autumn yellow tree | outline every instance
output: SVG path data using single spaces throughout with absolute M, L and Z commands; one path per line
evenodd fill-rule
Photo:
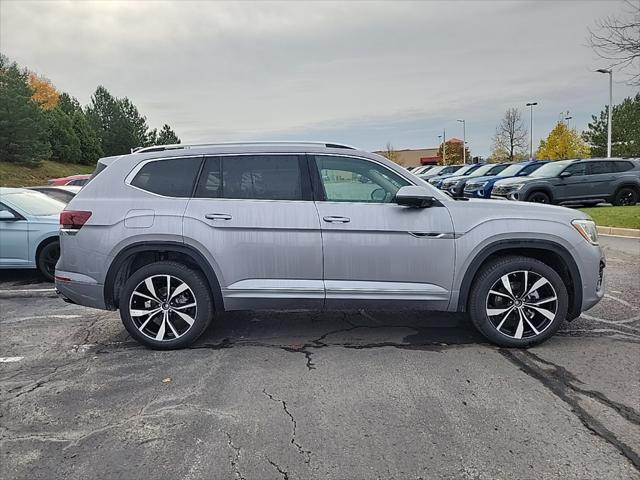
M 28 83 L 33 92 L 32 99 L 44 110 L 49 110 L 53 108 L 58 104 L 60 94 L 49 80 L 34 73 L 30 73 Z
M 578 158 L 586 158 L 590 157 L 590 147 L 583 141 L 578 133 L 575 129 L 570 129 L 564 122 L 558 122 L 545 140 L 541 140 L 540 145 L 536 153 L 537 160 L 556 160 Z

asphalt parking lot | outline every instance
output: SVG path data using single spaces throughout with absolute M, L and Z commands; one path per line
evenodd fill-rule
M 324 313 L 236 313 L 223 315 L 192 349 L 160 353 L 142 348 L 128 337 L 116 312 L 103 312 L 62 303 L 31 273 L 2 272 L 0 278 L 0 476 L 4 479 L 83 479 L 87 478 L 224 479 L 460 478 L 465 479 L 522 478 L 640 478 L 640 240 L 601 237 L 607 251 L 607 295 L 603 301 L 542 346 L 526 350 L 499 349 L 485 343 L 461 315 L 369 312 Z

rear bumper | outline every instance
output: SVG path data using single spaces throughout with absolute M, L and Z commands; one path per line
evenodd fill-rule
M 56 291 L 65 301 L 76 304 L 93 308 L 106 310 L 106 306 L 104 300 L 104 289 L 103 285 L 91 281 L 90 277 L 69 272 L 59 271 L 57 269 L 56 274 L 55 285 Z

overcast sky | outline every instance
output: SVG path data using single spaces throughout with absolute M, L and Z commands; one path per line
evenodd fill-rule
M 466 118 L 468 143 L 474 155 L 488 155 L 496 124 L 507 107 L 521 106 L 527 125 L 529 117 L 525 102 L 538 101 L 534 116 L 534 146 L 553 126 L 562 111 L 570 110 L 570 125 L 584 130 L 592 114 L 600 111 L 608 101 L 608 78 L 593 71 L 606 66 L 588 47 L 588 30 L 599 18 L 622 11 L 623 5 L 617 1 L 499 1 L 349 2 L 222 3 L 203 1 L 72 2 L 0 0 L 0 50 L 12 59 L 49 78 L 60 89 L 86 103 L 99 83 L 117 96 L 129 96 L 154 128 L 168 122 L 185 142 L 278 139 L 327 140 L 352 144 L 371 150 L 383 147 L 389 141 L 397 148 L 436 146 L 444 128 L 449 136 L 463 137 L 458 119 Z M 614 103 L 638 90 L 619 82 L 614 85 Z

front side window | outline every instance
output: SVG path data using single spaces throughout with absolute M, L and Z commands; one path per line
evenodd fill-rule
M 566 168 L 563 172 L 567 172 L 571 173 L 572 176 L 581 176 L 586 175 L 586 164 L 584 163 L 575 163 Z
M 195 197 L 206 198 L 252 199 L 263 200 L 303 200 L 302 176 L 299 157 L 295 155 L 240 155 L 232 156 L 211 157 L 207 158 L 201 175 Z
M 324 156 L 315 156 L 316 163 L 327 201 L 342 202 L 389 203 L 393 201 L 398 190 L 403 186 L 411 185 L 408 181 L 387 168 L 374 162 L 368 160 L 346 157 Z
M 168 197 L 190 197 L 192 193 L 201 162 L 201 157 L 190 157 L 186 158 L 180 158 L 152 161 L 144 165 L 135 176 L 130 184 L 143 190 Z

